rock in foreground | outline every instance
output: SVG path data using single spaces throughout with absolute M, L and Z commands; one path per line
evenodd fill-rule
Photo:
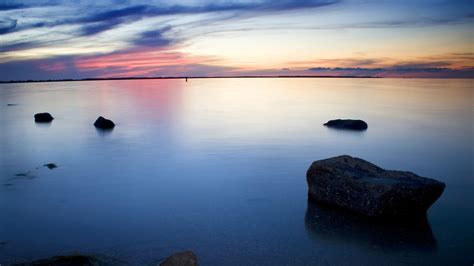
M 160 262 L 160 266 L 197 266 L 198 264 L 196 255 L 193 252 L 189 251 L 186 251 L 174 254 L 161 263 Z
M 95 121 L 94 126 L 101 129 L 113 129 L 115 125 L 112 121 L 101 116 Z
M 46 113 L 38 113 L 34 115 L 35 121 L 36 122 L 41 123 L 45 123 L 50 122 L 54 119 L 50 113 L 44 112 Z
M 340 129 L 357 130 L 365 130 L 369 127 L 368 126 L 366 122 L 362 120 L 344 119 L 338 119 L 334 120 L 331 120 L 324 124 L 326 126 L 332 128 Z
M 309 189 L 309 198 L 318 202 L 351 210 L 358 213 L 373 217 L 400 217 L 424 215 L 428 209 L 440 196 L 444 190 L 445 184 L 439 181 L 419 176 L 411 172 L 386 170 L 364 160 L 345 155 L 313 162 L 307 172 L 307 181 Z

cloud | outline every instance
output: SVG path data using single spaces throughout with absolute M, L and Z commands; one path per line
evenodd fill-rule
M 29 60 L 4 63 L 0 64 L 0 80 L 4 81 L 15 80 L 39 80 L 56 79 L 79 78 L 84 78 L 92 73 L 81 73 L 76 70 L 74 65 L 74 61 L 72 57 L 66 56 L 68 57 L 60 57 L 36 60 Z
M 16 28 L 17 24 L 17 20 L 13 19 L 0 19 L 0 35 L 5 34 L 9 32 L 10 32 Z
M 37 42 L 23 41 L 18 41 L 20 42 L 16 42 L 7 44 L 0 44 L 0 52 L 6 52 L 20 50 L 29 48 L 37 46 L 38 44 Z
M 391 77 L 398 78 L 405 77 L 428 78 L 474 78 L 474 67 L 455 68 L 441 67 L 435 67 L 443 62 L 431 63 L 426 62 L 397 64 L 384 67 L 326 67 L 262 69 L 248 69 L 223 65 L 215 58 L 192 56 L 162 48 L 147 48 L 143 49 L 131 49 L 99 56 L 66 56 L 53 58 L 4 63 L 0 65 L 0 81 L 15 80 L 75 79 L 94 78 L 150 77 L 183 76 L 201 76 L 205 77 L 220 76 L 318 76 Z
M 171 30 L 171 26 L 168 26 L 155 30 L 148 31 L 141 33 L 139 37 L 132 42 L 137 46 L 154 47 L 160 47 L 167 46 L 173 43 L 173 40 L 164 37 L 163 34 L 170 30 Z
M 0 11 L 4 11 L 18 9 L 27 7 L 23 4 L 15 3 L 0 3 Z
M 437 73 L 441 75 L 464 75 L 472 70 L 460 66 L 472 67 L 473 53 L 464 52 L 467 37 L 460 37 L 472 23 L 473 13 L 465 7 L 471 2 L 465 0 L 462 5 L 443 0 L 445 4 L 420 2 L 401 4 L 397 2 L 322 0 L 263 0 L 255 1 L 243 0 L 221 1 L 210 0 L 186 1 L 105 0 L 101 1 L 85 0 L 77 2 L 66 0 L 32 0 L 14 1 L 4 0 L 0 6 L 0 57 L 3 63 L 0 68 L 14 76 L 30 75 L 24 71 L 15 75 L 5 67 L 10 66 L 16 69 L 21 65 L 26 69 L 34 69 L 48 77 L 55 77 L 62 72 L 65 77 L 82 77 L 138 75 L 162 75 L 176 70 L 176 74 L 196 73 L 203 75 L 221 75 L 227 74 L 311 75 L 324 73 L 334 75 L 425 75 Z M 274 52 L 281 47 L 282 51 L 277 51 L 274 69 L 242 69 L 239 64 L 251 68 L 253 63 L 271 68 L 257 56 L 242 63 L 239 56 L 251 53 L 228 41 L 236 36 L 257 46 L 266 36 L 260 36 L 260 31 L 279 43 L 267 51 L 263 46 L 261 54 Z M 406 51 L 406 61 L 398 61 L 388 58 L 368 58 L 373 53 L 382 56 L 390 53 L 385 37 L 392 32 L 401 46 L 394 57 L 403 58 Z M 431 47 L 447 54 L 428 58 L 414 58 L 412 47 L 405 43 L 420 44 L 417 48 L 421 51 L 428 40 Z M 355 58 L 340 58 L 313 60 L 285 64 L 281 62 L 322 54 L 326 51 Z M 314 50 L 287 52 L 296 41 L 306 43 L 315 42 Z M 457 45 L 452 47 L 444 46 L 437 36 L 445 36 Z M 426 30 L 417 37 L 412 38 L 419 30 L 410 28 L 449 25 Z M 387 32 L 375 31 L 345 31 L 345 29 L 373 29 L 388 28 Z M 339 37 L 351 34 L 356 42 L 341 42 Z M 200 53 L 209 55 L 221 54 L 222 62 L 211 56 L 199 57 Z M 236 32 L 208 37 L 203 35 L 221 32 Z M 368 46 L 361 46 L 362 38 L 367 38 Z M 357 54 L 356 49 L 363 49 L 364 55 Z M 328 6 L 317 13 L 314 9 Z M 331 30 L 326 33 L 317 30 Z M 237 67 L 229 67 L 233 62 Z M 191 55 L 180 51 L 196 54 Z
M 361 77 L 363 76 L 395 78 L 470 78 L 474 78 L 474 67 L 469 67 L 456 69 L 448 68 L 424 67 L 392 66 L 394 67 L 378 68 L 362 68 L 340 67 L 329 68 L 325 67 L 318 67 L 310 68 L 307 70 L 318 75 L 341 76 L 350 76 Z
M 150 6 L 142 5 L 136 5 L 138 6 L 133 6 L 119 9 L 102 12 L 97 13 L 81 19 L 80 18 L 79 22 L 100 22 L 110 20 L 114 20 L 126 17 L 136 16 L 140 16 L 144 14 L 145 14 L 145 12 L 149 7 Z
M 121 22 L 114 20 L 108 20 L 110 21 L 105 21 L 97 23 L 88 24 L 88 25 L 82 27 L 80 34 L 82 36 L 89 36 L 97 34 L 111 29 L 115 27 L 119 24 L 121 23 Z
M 53 22 L 41 22 L 34 25 L 26 26 L 16 30 L 28 29 L 32 27 L 45 26 L 53 27 L 61 25 L 69 25 L 73 24 L 82 25 L 82 29 L 77 33 L 81 36 L 88 36 L 97 34 L 114 28 L 122 24 L 136 21 L 150 17 L 179 15 L 192 14 L 201 14 L 223 12 L 239 12 L 239 15 L 247 14 L 251 13 L 258 14 L 281 11 L 288 11 L 305 8 L 314 8 L 337 4 L 341 0 L 302 0 L 290 1 L 286 0 L 280 1 L 275 1 L 267 0 L 262 2 L 227 2 L 209 3 L 197 5 L 171 5 L 161 4 L 160 6 L 145 4 L 136 5 L 109 10 L 97 7 L 97 12 L 88 13 L 90 10 L 85 10 L 86 14 L 82 17 L 76 18 L 69 18 L 59 19 Z

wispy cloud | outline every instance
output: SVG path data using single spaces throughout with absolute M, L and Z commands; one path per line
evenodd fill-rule
M 171 26 L 165 26 L 165 27 L 155 30 L 146 31 L 140 34 L 140 36 L 133 41 L 134 44 L 138 46 L 151 47 L 158 47 L 167 46 L 173 43 L 175 41 L 174 40 L 167 38 L 163 36 L 167 31 L 171 30 Z
M 18 9 L 26 7 L 26 5 L 19 3 L 0 3 L 0 11 L 11 10 Z
M 10 32 L 16 28 L 17 24 L 17 20 L 13 19 L 0 19 L 0 35 L 5 34 L 9 32 Z

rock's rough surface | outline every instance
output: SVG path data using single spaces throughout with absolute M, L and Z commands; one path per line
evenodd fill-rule
M 50 113 L 44 112 L 46 113 L 38 113 L 34 115 L 35 121 L 36 122 L 41 123 L 45 123 L 50 122 L 54 119 Z
M 101 116 L 95 121 L 94 126 L 101 129 L 110 129 L 114 128 L 115 124 L 112 121 Z
M 326 126 L 332 128 L 340 129 L 355 130 L 365 130 L 369 127 L 368 126 L 366 122 L 362 120 L 344 119 L 338 119 L 334 120 L 331 120 L 324 124 Z
M 348 209 L 372 217 L 400 217 L 424 215 L 428 209 L 440 196 L 444 190 L 445 184 L 436 180 L 422 177 L 410 172 L 386 170 L 364 160 L 346 155 L 340 156 L 313 162 L 307 172 L 307 181 L 309 189 L 309 198 L 319 202 Z
M 160 262 L 160 266 L 197 266 L 198 264 L 197 258 L 195 254 L 191 251 L 186 251 L 174 254 L 161 263 Z

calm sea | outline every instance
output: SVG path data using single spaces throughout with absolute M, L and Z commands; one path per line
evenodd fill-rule
M 473 80 L 393 79 L 283 79 L 215 79 L 101 81 L 14 84 L 0 84 L 0 261 L 2 265 L 75 252 L 108 256 L 136 265 L 152 264 L 174 252 L 189 249 L 194 251 L 202 265 L 472 265 L 474 261 L 474 115 Z M 348 214 L 325 209 L 307 201 L 306 171 L 312 161 L 342 154 L 347 154 L 365 159 L 387 169 L 407 170 L 445 182 L 447 186 L 443 196 L 429 209 L 427 221 L 414 227 L 373 225 L 354 220 Z M 333 118 L 358 118 L 367 121 L 369 128 L 363 132 L 344 132 L 325 128 L 322 124 Z M 96 130 L 92 124 L 99 115 L 112 119 L 117 124 L 113 131 L 104 133 Z M 33 115 L 38 112 L 49 112 L 56 118 L 50 125 L 34 124 Z M 51 170 L 41 165 L 54 162 L 58 167 Z

